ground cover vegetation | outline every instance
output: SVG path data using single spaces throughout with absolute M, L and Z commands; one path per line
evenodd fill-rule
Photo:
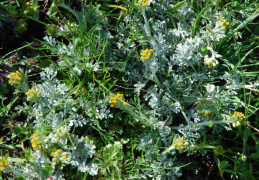
M 254 180 L 259 177 L 259 143 L 258 138 L 259 112 L 258 66 L 259 30 L 259 0 L 188 0 L 184 1 L 170 0 L 98 0 L 94 1 L 82 0 L 16 0 L 0 2 L 0 36 L 1 40 L 0 59 L 0 127 L 0 175 L 2 179 L 46 179 L 50 180 L 91 179 L 101 180 L 110 179 L 172 179 L 237 179 Z

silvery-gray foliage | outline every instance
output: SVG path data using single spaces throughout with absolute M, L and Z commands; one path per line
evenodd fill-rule
M 97 168 L 95 164 L 88 160 L 89 158 L 90 160 L 95 152 L 95 148 L 96 148 L 92 141 L 86 142 L 84 138 L 83 137 L 79 139 L 77 136 L 71 136 L 71 141 L 73 142 L 73 146 L 69 148 L 73 150 L 71 154 L 71 164 L 72 166 L 76 166 L 80 172 L 88 172 L 92 175 L 96 175 L 97 173 Z
M 202 29 L 193 36 L 193 26 L 197 16 L 187 2 L 182 7 L 172 14 L 176 24 L 176 29 L 171 23 L 169 13 L 164 12 L 174 6 L 172 1 L 152 1 L 150 6 L 143 10 L 135 10 L 134 16 L 127 15 L 124 22 L 117 28 L 117 32 L 123 32 L 113 38 L 118 39 L 117 48 L 123 50 L 117 51 L 124 54 L 128 57 L 128 62 L 125 68 L 125 73 L 135 88 L 134 93 L 141 95 L 140 99 L 146 106 L 142 108 L 142 112 L 147 115 L 157 128 L 164 143 L 161 147 L 170 148 L 172 141 L 172 137 L 170 133 L 165 134 L 164 130 L 179 134 L 187 139 L 190 146 L 194 145 L 195 139 L 199 138 L 208 123 L 208 120 L 200 117 L 194 109 L 197 103 L 207 98 L 219 106 L 232 107 L 231 103 L 226 101 L 220 102 L 223 96 L 226 99 L 230 99 L 232 94 L 216 86 L 203 86 L 217 79 L 223 79 L 223 76 L 219 76 L 216 69 L 211 69 L 204 65 L 204 58 L 211 57 L 219 58 L 221 56 L 213 49 L 215 42 L 219 42 L 225 35 L 225 29 L 217 24 L 220 20 L 225 18 L 220 11 L 212 12 L 211 8 L 206 9 L 204 17 L 201 22 L 205 24 L 210 31 Z M 153 137 L 146 138 L 146 136 L 141 139 L 141 147 L 145 148 L 145 156 L 151 158 L 150 162 L 146 161 L 145 163 L 149 163 L 152 168 L 155 163 L 157 168 L 163 166 L 163 162 L 158 163 L 158 159 L 152 158 L 151 152 L 159 154 L 159 152 L 151 142 L 154 141 Z M 138 48 L 145 50 L 146 48 L 153 49 L 156 55 L 147 61 L 141 61 Z M 131 32 L 140 34 L 139 39 L 135 39 L 130 46 L 124 47 L 131 37 Z M 174 127 L 169 124 L 174 123 L 175 119 L 181 117 L 186 120 Z M 162 129 L 163 121 L 170 115 L 172 116 L 169 121 Z M 153 169 L 156 174 L 149 174 L 149 177 L 160 177 L 157 169 Z M 206 55 L 201 53 L 202 47 L 206 47 L 210 52 Z M 224 119 L 218 111 L 215 121 Z M 221 126 L 216 125 L 213 132 L 217 133 Z M 231 85 L 234 78 L 226 80 Z M 134 18 L 137 14 L 140 18 Z M 148 178 L 148 172 L 144 175 Z M 168 175 L 162 178 L 171 177 Z M 240 81 L 240 76 L 236 78 Z M 234 81 L 239 85 L 238 81 Z
M 103 71 L 107 73 L 123 73 L 128 79 L 128 84 L 134 88 L 133 93 L 138 101 L 129 100 L 136 114 L 141 111 L 141 115 L 132 116 L 133 122 L 140 122 L 138 118 L 145 117 L 142 123 L 150 128 L 155 134 L 143 132 L 138 138 L 137 150 L 144 152 L 142 156 L 137 158 L 137 163 L 147 165 L 138 174 L 138 178 L 165 179 L 175 179 L 181 175 L 180 166 L 183 165 L 174 158 L 178 151 L 172 146 L 173 134 L 184 138 L 188 143 L 188 150 L 191 154 L 191 147 L 195 147 L 195 142 L 200 136 L 208 124 L 213 121 L 215 125 L 213 131 L 215 135 L 220 132 L 220 125 L 226 122 L 227 117 L 219 114 L 227 114 L 227 112 L 217 112 L 218 109 L 234 109 L 233 97 L 242 88 L 241 76 L 233 72 L 219 75 L 217 69 L 209 68 L 204 63 L 204 57 L 221 58 L 215 48 L 216 44 L 225 36 L 225 29 L 217 22 L 226 17 L 226 13 L 220 11 L 212 12 L 212 8 L 207 8 L 202 16 L 201 23 L 207 27 L 193 34 L 195 21 L 198 15 L 187 2 L 176 11 L 172 13 L 165 12 L 175 5 L 176 1 L 172 0 L 165 1 L 151 0 L 151 5 L 143 9 L 133 9 L 133 14 L 127 14 L 114 30 L 109 29 L 107 19 L 98 7 L 86 6 L 83 12 L 78 12 L 76 26 L 86 31 L 88 26 L 93 26 L 92 38 L 97 41 L 93 44 L 83 41 L 79 38 L 72 38 L 67 45 L 49 36 L 44 37 L 44 45 L 51 50 L 51 55 L 59 55 L 58 67 L 51 66 L 45 69 L 41 74 L 42 83 L 36 85 L 42 93 L 40 99 L 32 104 L 33 109 L 29 114 L 35 118 L 35 127 L 39 127 L 43 124 L 50 125 L 54 130 L 61 125 L 77 128 L 82 127 L 89 121 L 95 127 L 100 120 L 107 127 L 114 117 L 110 110 L 109 100 L 99 98 L 98 82 L 87 82 L 87 86 L 92 102 L 80 99 L 73 99 L 71 88 L 57 80 L 57 70 L 63 70 L 69 73 L 70 77 L 76 77 L 82 75 L 85 70 L 93 72 Z M 71 136 L 72 145 L 64 144 L 64 148 L 71 151 L 71 165 L 76 167 L 81 172 L 87 172 L 91 175 L 96 175 L 99 167 L 91 161 L 96 150 L 93 141 L 85 142 L 83 137 Z M 196 105 L 204 99 L 208 99 L 217 106 L 214 119 L 202 118 L 195 109 Z M 147 61 L 142 61 L 140 52 L 146 49 L 153 49 L 155 54 Z M 222 80 L 227 83 L 222 87 L 211 83 L 215 80 Z M 78 106 L 86 112 L 86 118 L 78 112 Z M 69 29 L 60 29 L 60 35 L 64 32 L 69 32 Z M 201 52 L 202 48 L 208 49 L 207 55 Z M 56 171 L 56 177 L 63 177 Z M 22 109 L 28 111 L 26 104 Z M 83 18 L 86 14 L 87 23 Z M 99 42 L 99 37 L 104 42 Z
M 71 156 L 71 165 L 77 167 L 79 171 L 83 172 L 87 171 L 92 175 L 96 175 L 98 170 L 95 164 L 91 162 L 92 157 L 95 152 L 95 146 L 92 141 L 88 142 L 85 142 L 83 137 L 79 138 L 75 135 L 61 139 L 54 134 L 61 125 L 75 128 L 82 127 L 87 123 L 86 119 L 82 115 L 77 113 L 78 109 L 79 101 L 74 101 L 70 93 L 70 89 L 65 84 L 61 84 L 57 78 L 56 79 L 57 72 L 52 65 L 44 70 L 41 74 L 41 78 L 44 80 L 42 84 L 37 84 L 36 86 L 41 93 L 39 98 L 35 100 L 31 108 L 28 108 L 28 104 L 24 104 L 23 110 L 27 111 L 31 117 L 34 117 L 34 127 L 40 129 L 44 127 L 44 125 L 49 125 L 54 133 L 51 133 L 46 137 L 41 136 L 41 138 L 46 140 L 49 139 L 49 141 L 40 145 L 48 150 L 48 148 L 53 146 L 54 144 L 68 150 Z M 42 152 L 37 150 L 33 152 L 33 157 L 36 157 L 33 161 L 34 166 L 37 170 L 35 177 L 42 177 L 41 175 L 42 169 L 45 165 L 50 164 L 50 159 Z M 63 176 L 55 174 L 56 178 L 59 179 Z M 31 171 L 28 168 L 27 171 Z M 69 144 L 68 142 L 73 142 Z M 103 111 L 102 109 L 99 110 Z

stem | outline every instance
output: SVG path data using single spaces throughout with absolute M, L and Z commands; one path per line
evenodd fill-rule
M 145 8 L 142 8 L 142 14 L 147 28 L 148 36 L 152 37 L 151 36 L 151 33 L 148 21 L 147 22 L 147 18 L 145 12 Z
M 155 73 L 152 72 L 154 82 L 160 87 L 161 85 Z
M 151 123 L 149 122 L 148 121 L 148 119 L 142 117 L 131 109 L 129 106 L 130 105 L 125 105 L 127 106 L 122 106 L 122 110 L 123 109 L 128 112 L 131 116 L 139 120 L 144 124 L 145 124 L 146 126 L 146 122 L 148 122 L 147 126 L 151 126 Z M 119 99 L 120 101 L 125 102 L 123 101 Z
M 196 127 L 208 125 L 209 123 L 218 124 L 223 124 L 228 122 L 222 120 L 220 121 L 215 121 L 203 122 L 195 124 Z M 181 128 L 178 126 L 173 126 L 169 128 L 173 129 L 178 130 Z
M 241 72 L 242 78 L 243 92 L 244 96 L 245 110 L 245 121 L 244 130 L 243 147 L 243 153 L 246 157 L 246 151 L 248 135 L 248 129 L 247 124 L 248 124 L 247 112 L 249 107 L 248 106 L 246 98 L 246 86 L 245 88 L 246 81 L 242 65 L 242 61 L 240 55 L 240 48 L 236 40 L 233 29 L 234 28 L 230 27 L 232 34 L 232 36 L 234 40 L 234 42 L 237 48 L 237 53 L 239 62 L 238 63 L 240 62 Z M 248 179 L 246 171 L 247 169 L 247 161 L 243 161 L 244 171 L 244 178 L 247 179 Z

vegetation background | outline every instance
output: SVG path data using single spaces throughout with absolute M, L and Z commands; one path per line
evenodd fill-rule
M 259 179 L 259 143 L 258 138 L 259 112 L 258 68 L 259 26 L 259 0 L 188 0 L 184 1 L 170 0 L 165 1 L 155 0 L 145 1 L 127 0 L 123 1 L 113 0 L 9 0 L 0 2 L 0 99 L 0 147 L 1 151 L 0 164 L 1 179 L 174 179 Z

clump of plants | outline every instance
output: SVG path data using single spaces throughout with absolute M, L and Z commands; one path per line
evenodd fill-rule
M 30 18 L 38 19 L 39 17 L 38 6 L 38 2 L 35 0 L 16 0 L 14 1 L 7 1 L 1 2 L 1 6 L 2 16 L 0 20 L 4 23 L 10 23 L 13 25 L 15 25 L 13 31 L 18 33 L 21 34 L 22 34 L 27 31 L 28 27 L 28 23 L 27 22 L 29 19 Z
M 1 82 L 8 92 L 1 94 L 2 102 L 1 115 L 5 116 L 1 124 L 11 135 L 1 137 L 0 146 L 4 148 L 0 162 L 0 172 L 3 178 L 34 179 L 172 179 L 195 177 L 202 179 L 208 179 L 213 176 L 219 179 L 255 179 L 259 173 L 252 167 L 258 165 L 258 114 L 258 83 L 257 72 L 252 69 L 258 59 L 256 52 L 258 45 L 258 36 L 253 32 L 256 28 L 254 24 L 258 15 L 256 2 L 246 2 L 242 4 L 237 1 L 226 2 L 202 1 L 185 1 L 133 0 L 113 2 L 108 1 L 102 6 L 103 1 L 81 2 L 76 3 L 54 0 L 46 14 L 54 23 L 46 25 L 46 36 L 38 40 L 41 46 L 32 48 L 37 52 L 37 63 L 30 67 L 25 62 L 32 60 L 24 55 L 22 61 L 12 65 L 9 70 L 3 70 L 4 75 Z M 1 67 L 9 63 L 11 58 L 3 57 Z M 7 93 L 13 94 L 10 100 L 3 96 Z M 247 41 L 254 43 L 246 45 Z

